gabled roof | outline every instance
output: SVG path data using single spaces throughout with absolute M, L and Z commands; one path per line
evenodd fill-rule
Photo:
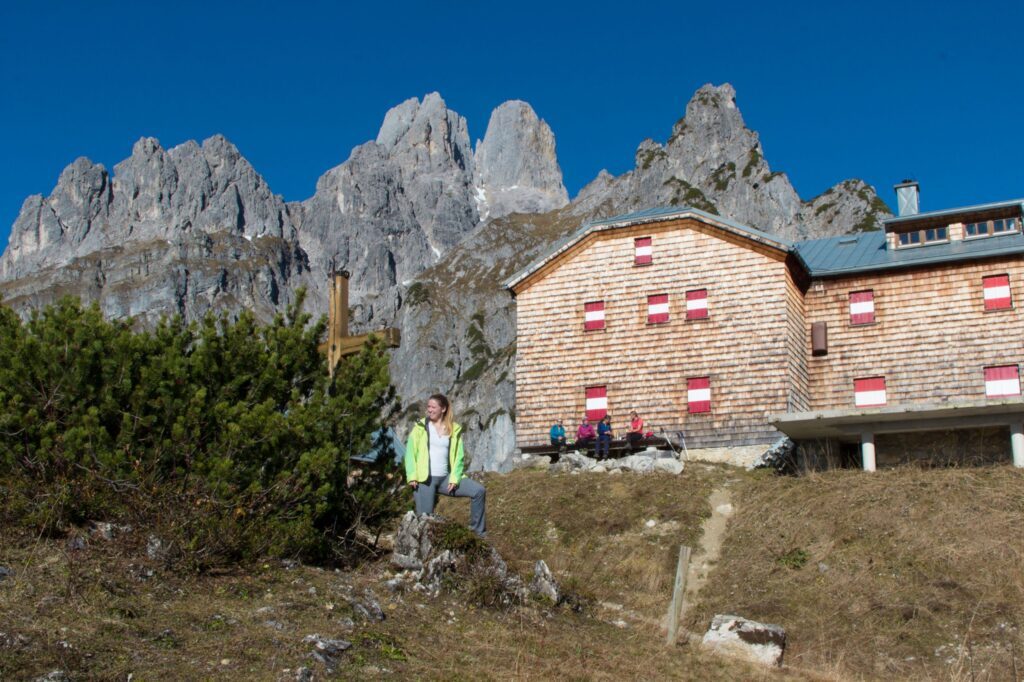
M 812 277 L 825 277 L 846 275 L 871 271 L 896 269 L 968 260 L 982 259 L 1024 253 L 1024 234 L 1018 233 L 896 249 L 886 249 L 885 231 L 874 231 L 798 242 L 795 246 L 796 251 L 806 265 Z
M 692 217 L 727 232 L 795 255 L 811 277 L 832 277 L 969 260 L 976 260 L 1024 253 L 1024 230 L 1009 234 L 898 249 L 886 249 L 886 232 L 911 227 L 916 223 L 966 216 L 983 216 L 991 212 L 1020 211 L 1024 216 L 1024 200 L 1014 200 L 892 218 L 883 222 L 886 229 L 810 240 L 793 243 L 779 237 L 692 207 L 653 208 L 595 221 L 585 222 L 578 231 L 562 240 L 545 255 L 515 274 L 505 282 L 505 287 L 511 289 L 593 233 L 620 228 Z
M 619 228 L 689 218 L 693 218 L 722 230 L 788 253 L 792 252 L 794 244 L 779 237 L 706 212 L 692 207 L 672 207 L 670 208 L 652 208 L 595 221 L 587 221 L 576 232 L 559 242 L 546 254 L 512 276 L 503 284 L 506 288 L 511 289 L 580 242 L 591 234 Z

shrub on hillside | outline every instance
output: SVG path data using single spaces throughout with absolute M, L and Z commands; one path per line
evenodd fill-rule
M 267 554 L 322 560 L 336 558 L 356 540 L 359 529 L 377 530 L 406 504 L 391 461 L 352 467 L 350 457 L 368 449 L 371 435 L 395 406 L 383 345 L 374 342 L 340 364 L 332 380 L 317 346 L 326 324 L 302 312 L 302 295 L 295 304 L 269 324 L 261 325 L 247 312 L 234 321 L 208 316 L 200 323 L 185 324 L 181 319 L 165 319 L 152 331 L 133 331 L 129 323 L 105 321 L 96 305 L 84 309 L 75 299 L 64 299 L 22 322 L 7 307 L 0 307 L 0 475 L 4 479 L 6 520 L 28 522 L 44 532 L 58 533 L 87 520 L 134 519 L 135 524 L 155 526 L 177 555 L 200 567 Z

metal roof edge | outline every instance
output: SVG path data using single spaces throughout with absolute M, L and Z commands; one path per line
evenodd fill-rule
M 1024 244 L 1019 244 L 1014 246 L 1001 248 L 997 250 L 988 250 L 972 253 L 945 255 L 901 261 L 854 266 L 840 269 L 824 270 L 808 270 L 812 278 L 823 278 L 865 273 L 875 271 L 894 270 L 946 263 L 952 263 L 975 260 L 982 260 L 1004 256 L 1024 253 Z
M 803 239 L 793 243 L 793 246 L 798 249 L 803 245 L 824 242 L 835 242 L 852 237 L 861 237 L 877 233 L 883 235 L 885 234 L 884 228 L 875 230 L 868 230 L 818 237 Z
M 1009 200 L 969 206 L 893 217 L 882 221 L 883 226 L 887 226 L 891 224 L 897 224 L 936 217 L 940 217 L 962 213 L 1012 207 L 1016 206 L 1024 212 L 1024 199 Z

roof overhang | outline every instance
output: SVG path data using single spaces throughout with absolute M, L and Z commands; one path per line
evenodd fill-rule
M 1024 199 L 1012 200 L 937 211 L 893 217 L 883 221 L 883 225 L 886 232 L 898 231 L 952 222 L 970 222 L 1008 216 L 1021 216 L 1024 209 Z
M 792 243 L 772 235 L 727 219 L 690 207 L 682 207 L 678 209 L 657 209 L 628 214 L 598 221 L 587 221 L 576 232 L 560 242 L 549 252 L 512 276 L 504 282 L 504 287 L 513 291 L 528 278 L 593 234 L 628 227 L 685 219 L 694 219 L 732 234 L 779 251 L 786 254 L 795 253 Z
M 1024 420 L 1024 398 L 952 403 L 939 403 L 893 406 L 879 408 L 774 414 L 769 420 L 773 426 L 794 440 L 804 440 L 818 438 L 833 438 L 841 440 L 855 440 L 863 433 L 878 434 L 1004 426 Z

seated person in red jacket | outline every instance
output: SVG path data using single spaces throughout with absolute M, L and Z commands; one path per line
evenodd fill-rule
M 631 447 L 635 447 L 637 441 L 641 440 L 644 436 L 644 423 L 636 411 L 631 412 L 631 418 L 629 427 L 626 433 L 626 438 Z
M 595 428 L 590 424 L 588 417 L 584 417 L 577 430 L 575 445 L 580 449 L 584 449 L 590 446 L 594 443 L 596 436 Z

